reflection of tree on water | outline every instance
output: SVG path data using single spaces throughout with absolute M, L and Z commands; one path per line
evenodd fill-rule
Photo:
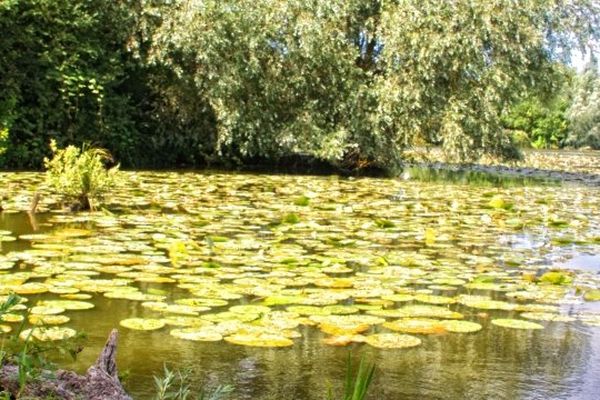
M 583 371 L 590 367 L 590 358 L 598 358 L 598 348 L 594 351 L 586 333 L 574 327 L 554 322 L 543 331 L 524 331 L 508 329 L 486 329 L 474 335 L 448 335 L 427 337 L 421 347 L 404 352 L 399 352 L 397 358 L 382 353 L 377 359 L 379 379 L 389 384 L 387 388 L 376 385 L 373 391 L 381 396 L 377 398 L 411 399 L 415 398 L 438 399 L 504 399 L 533 398 L 546 399 L 573 398 L 590 399 L 597 394 L 581 384 L 585 375 Z

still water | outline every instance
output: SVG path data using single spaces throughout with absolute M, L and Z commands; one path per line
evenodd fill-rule
M 325 399 L 328 390 L 341 391 L 349 350 L 355 362 L 362 356 L 378 366 L 369 399 L 597 399 L 600 395 L 600 310 L 595 303 L 582 300 L 582 293 L 600 286 L 600 188 L 521 181 L 508 182 L 495 178 L 485 184 L 412 178 L 408 180 L 215 173 L 127 173 L 127 182 L 114 197 L 106 200 L 106 210 L 91 214 L 70 214 L 59 211 L 58 200 L 48 193 L 43 196 L 40 214 L 32 221 L 24 212 L 34 191 L 44 191 L 41 175 L 28 173 L 0 173 L 0 182 L 7 190 L 0 219 L 0 229 L 9 240 L 1 240 L 5 275 L 17 274 L 15 280 L 44 283 L 49 291 L 24 295 L 30 304 L 63 296 L 57 288 L 69 288 L 80 294 L 90 294 L 94 309 L 64 312 L 71 319 L 66 326 L 88 334 L 87 345 L 76 361 L 61 360 L 61 366 L 82 372 L 93 363 L 111 329 L 120 328 L 118 367 L 127 373 L 126 387 L 136 399 L 153 398 L 153 376 L 161 373 L 163 366 L 189 370 L 193 384 L 232 384 L 232 399 Z M 241 346 L 224 340 L 209 342 L 185 340 L 169 335 L 175 325 L 148 332 L 118 327 L 121 320 L 137 317 L 159 319 L 168 316 L 135 300 L 106 295 L 122 284 L 170 305 L 183 298 L 227 298 L 227 304 L 197 314 L 198 319 L 224 312 L 234 305 L 265 305 L 278 312 L 297 304 L 362 306 L 355 315 L 366 315 L 378 309 L 397 310 L 405 306 L 431 304 L 458 312 L 464 320 L 480 323 L 482 330 L 472 333 L 413 334 L 423 341 L 419 347 L 399 349 L 379 348 L 360 341 L 334 347 L 322 341 L 330 335 L 320 330 L 309 311 L 295 330 L 292 346 L 279 348 Z M 570 318 L 570 322 L 531 321 L 542 325 L 544 329 L 528 330 L 504 328 L 490 323 L 497 318 L 523 319 L 522 312 L 539 310 Z M 561 286 L 543 281 L 542 276 L 550 270 L 562 271 L 570 280 Z M 465 295 L 497 301 L 497 306 L 474 306 Z M 391 331 L 378 323 L 360 334 L 366 336 Z M 408 294 L 416 298 L 402 303 L 391 301 L 394 294 Z M 239 316 L 245 323 L 256 324 L 256 320 Z M 7 277 L 1 288 L 11 287 Z

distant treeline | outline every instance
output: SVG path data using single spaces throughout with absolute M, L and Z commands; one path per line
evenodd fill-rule
M 345 168 L 375 167 L 391 170 L 401 163 L 404 150 L 415 145 L 437 145 L 456 158 L 469 161 L 483 154 L 505 157 L 516 156 L 513 137 L 525 136 L 537 146 L 598 145 L 600 89 L 595 67 L 565 96 L 560 95 L 570 73 L 563 67 L 572 49 L 590 46 L 600 38 L 600 5 L 596 1 L 494 0 L 372 0 L 4 0 L 0 1 L 0 167 L 39 168 L 53 138 L 61 145 L 90 143 L 107 149 L 126 167 L 164 167 L 274 163 L 284 159 L 313 160 Z M 520 117 L 539 100 L 558 97 L 555 103 L 538 105 L 561 111 L 542 127 Z M 559 138 L 537 139 L 546 127 L 560 131 Z

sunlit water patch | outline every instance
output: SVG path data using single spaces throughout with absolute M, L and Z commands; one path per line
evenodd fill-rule
M 192 368 L 196 381 L 232 383 L 237 399 L 322 399 L 330 386 L 341 387 L 348 348 L 371 357 L 379 366 L 372 397 L 380 399 L 441 398 L 594 398 L 600 387 L 589 371 L 598 371 L 600 352 L 595 342 L 600 330 L 599 275 L 592 269 L 581 268 L 584 261 L 594 264 L 600 245 L 600 197 L 598 188 L 530 184 L 488 185 L 409 179 L 384 179 L 209 173 L 126 173 L 127 183 L 105 202 L 105 210 L 89 214 L 62 213 L 59 199 L 45 191 L 40 174 L 0 174 L 0 178 L 7 189 L 0 219 L 0 295 L 15 292 L 27 300 L 1 323 L 14 328 L 25 318 L 25 309 L 35 307 L 25 322 L 40 340 L 56 340 L 80 330 L 89 334 L 89 343 L 77 362 L 63 365 L 81 371 L 92 363 L 111 328 L 120 327 L 119 367 L 131 373 L 127 386 L 137 398 L 148 398 L 152 390 L 152 375 L 161 372 L 163 363 Z M 42 194 L 40 213 L 35 219 L 24 213 L 35 190 Z

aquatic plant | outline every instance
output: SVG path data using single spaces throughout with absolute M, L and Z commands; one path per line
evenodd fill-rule
M 233 387 L 229 385 L 220 385 L 215 388 L 210 390 L 203 388 L 198 391 L 193 398 L 193 390 L 190 381 L 191 372 L 187 370 L 171 370 L 164 364 L 164 376 L 154 376 L 154 382 L 156 390 L 154 400 L 185 400 L 194 398 L 197 400 L 220 400 L 226 398 L 227 395 L 233 391 Z
M 361 358 L 358 369 L 355 376 L 352 365 L 351 353 L 348 353 L 347 366 L 344 388 L 344 395 L 338 399 L 343 400 L 361 400 L 365 399 L 369 388 L 372 382 L 375 370 L 375 365 L 371 363 L 367 364 L 363 358 Z M 332 400 L 336 399 L 331 389 L 329 389 L 327 400 Z
M 56 369 L 54 363 L 50 361 L 49 355 L 54 352 L 62 355 L 69 354 L 74 360 L 81 349 L 85 335 L 70 328 L 48 327 L 39 327 L 23 330 L 24 324 L 22 323 L 13 333 L 10 327 L 3 326 L 2 332 L 9 335 L 3 335 L 0 346 L 0 367 L 9 364 L 16 366 L 17 372 L 17 381 L 19 389 L 17 399 L 23 393 L 29 383 L 39 378 L 44 371 Z M 9 294 L 0 305 L 0 318 L 4 321 L 6 316 L 10 316 L 12 311 L 21 307 L 25 308 L 21 303 L 23 298 L 14 294 Z M 10 394 L 6 392 L 4 388 L 0 387 L 0 399 L 7 398 L 12 398 Z
M 63 149 L 58 148 L 56 143 L 53 139 L 49 144 L 53 154 L 53 159 L 44 158 L 44 164 L 46 168 L 46 182 L 59 194 L 63 196 L 68 200 L 74 202 L 71 208 L 94 211 L 96 201 L 100 200 L 103 194 L 113 188 L 117 181 L 117 175 L 119 171 L 119 165 L 106 169 L 106 163 L 112 161 L 110 154 L 105 150 L 84 145 L 81 149 L 71 145 Z

